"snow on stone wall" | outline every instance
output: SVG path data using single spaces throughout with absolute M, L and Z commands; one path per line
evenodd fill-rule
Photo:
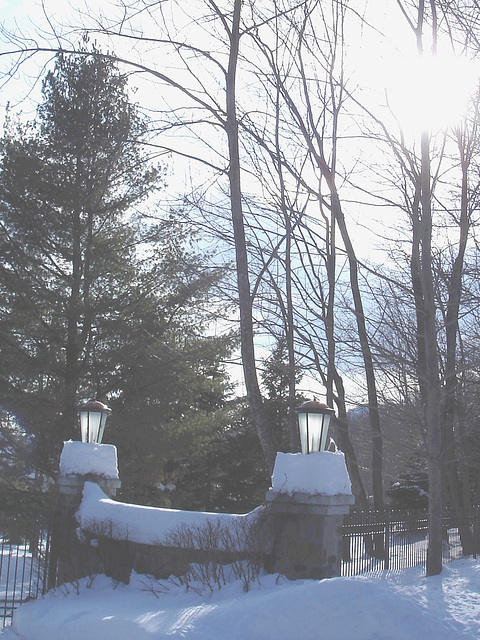
M 224 525 L 231 528 L 232 532 L 245 532 L 248 526 L 255 521 L 259 514 L 258 509 L 244 515 L 199 512 L 160 508 L 117 502 L 108 498 L 96 483 L 85 482 L 83 493 L 83 499 L 77 512 L 76 518 L 82 530 L 100 534 L 106 534 L 117 540 L 126 540 L 143 544 L 160 544 L 168 542 L 169 535 L 183 527 L 189 527 L 196 528 L 211 525 Z
M 108 535 L 115 539 L 151 545 L 168 543 L 168 536 L 184 527 L 193 528 L 225 526 L 232 532 L 247 532 L 262 511 L 262 506 L 246 515 L 210 513 L 151 507 L 118 502 L 108 498 L 95 482 L 84 482 L 83 498 L 76 516 L 81 529 L 97 535 Z M 272 491 L 289 495 L 296 493 L 333 496 L 338 494 L 351 495 L 351 485 L 343 453 L 320 452 L 310 455 L 278 453 L 272 478 Z M 94 474 L 111 478 L 119 478 L 116 463 L 116 449 L 111 445 L 99 445 L 76 442 L 66 442 L 61 460 L 61 473 L 83 475 Z

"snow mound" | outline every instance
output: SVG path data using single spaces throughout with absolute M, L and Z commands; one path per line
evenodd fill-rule
M 60 473 L 65 476 L 74 475 L 81 475 L 86 476 L 90 474 L 109 479 L 119 479 L 117 463 L 117 450 L 115 446 L 110 444 L 100 444 L 75 441 L 66 441 L 64 445 L 60 459 Z
M 272 490 L 281 494 L 303 493 L 312 495 L 319 494 L 330 496 L 341 494 L 346 495 L 352 495 L 351 484 L 346 466 L 344 454 L 340 452 L 329 452 L 324 451 L 306 455 L 286 453 L 277 453 L 272 479 Z
M 141 576 L 134 577 L 129 585 L 115 585 L 103 576 L 98 576 L 89 590 L 84 582 L 78 595 L 73 587 L 66 598 L 67 588 L 48 595 L 43 599 L 23 605 L 15 613 L 11 632 L 4 640 L 83 640 L 88 637 L 97 640 L 279 640 L 320 640 L 474 640 L 480 638 L 480 568 L 477 562 L 465 560 L 455 562 L 444 569 L 441 575 L 426 579 L 420 570 L 413 569 L 394 575 L 383 574 L 374 578 L 361 577 L 289 582 L 277 575 L 261 576 L 261 584 L 254 583 L 250 592 L 244 594 L 241 583 L 237 582 L 207 596 L 200 596 L 165 582 L 165 593 L 153 592 Z
M 117 502 L 108 498 L 96 483 L 85 482 L 83 493 L 83 499 L 77 512 L 76 517 L 81 529 L 87 531 L 105 530 L 115 539 L 126 540 L 143 544 L 159 544 L 167 542 L 170 535 L 175 531 L 183 527 L 195 528 L 210 525 L 214 527 L 219 525 L 226 526 L 238 531 L 247 531 L 249 524 L 254 522 L 261 510 L 257 509 L 245 515 L 209 513 L 160 508 Z

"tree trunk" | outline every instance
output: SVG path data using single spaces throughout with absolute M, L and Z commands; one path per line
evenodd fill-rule
M 66 315 L 67 329 L 67 335 L 64 386 L 64 398 L 60 429 L 65 440 L 75 436 L 77 416 L 77 393 L 79 381 L 78 361 L 80 349 L 79 342 L 78 327 L 80 308 L 80 296 L 82 280 L 81 224 L 80 204 L 78 202 L 72 214 L 72 252 L 70 293 Z M 76 179 L 76 184 L 80 184 L 81 159 L 77 156 Z
M 462 180 L 460 221 L 459 228 L 460 234 L 458 251 L 453 264 L 448 284 L 448 297 L 445 321 L 446 346 L 445 379 L 443 394 L 442 417 L 442 430 L 444 457 L 445 478 L 452 505 L 460 522 L 462 521 L 462 509 L 470 506 L 469 491 L 462 491 L 458 470 L 458 462 L 457 439 L 455 435 L 455 424 L 457 416 L 457 397 L 458 389 L 457 366 L 457 337 L 459 329 L 459 315 L 462 290 L 463 267 L 469 227 L 467 181 L 468 160 L 465 151 L 465 141 L 459 140 L 459 148 L 461 156 Z M 459 530 L 464 555 L 471 555 L 473 551 L 473 540 L 469 526 L 462 526 Z M 467 487 L 470 483 L 468 473 L 462 477 L 462 484 Z M 469 501 L 464 504 L 464 498 Z
M 228 140 L 230 166 L 228 174 L 229 178 L 232 222 L 233 226 L 240 316 L 241 350 L 243 369 L 248 401 L 253 421 L 258 434 L 269 471 L 272 473 L 277 451 L 277 441 L 273 426 L 269 421 L 264 410 L 263 403 L 258 381 L 255 357 L 253 319 L 252 309 L 253 303 L 250 288 L 247 251 L 241 193 L 239 139 L 235 92 L 240 33 L 241 0 L 235 0 L 232 25 L 230 33 L 230 44 L 229 61 L 226 80 L 226 129 Z
M 335 369 L 334 377 L 336 392 L 336 403 L 338 415 L 336 422 L 337 431 L 339 440 L 338 445 L 344 455 L 352 486 L 352 492 L 355 497 L 355 505 L 364 511 L 368 511 L 369 507 L 366 492 L 360 474 L 357 459 L 353 445 L 351 441 L 348 429 L 348 420 L 345 401 L 345 395 L 343 381 L 341 377 Z
M 374 365 L 366 326 L 366 322 L 358 278 L 358 263 L 346 225 L 343 213 L 335 186 L 331 186 L 332 200 L 332 209 L 346 249 L 349 265 L 351 290 L 354 302 L 354 306 L 358 332 L 366 377 L 369 415 L 372 434 L 372 472 L 374 505 L 375 509 L 380 511 L 384 509 L 383 490 L 383 448 Z
M 440 388 L 437 346 L 436 318 L 431 249 L 432 230 L 430 148 L 430 135 L 425 130 L 421 135 L 421 222 L 419 226 L 421 253 L 421 263 L 420 274 L 423 292 L 424 335 L 426 359 L 426 423 L 428 454 L 429 499 L 429 538 L 427 558 L 427 575 L 438 575 L 442 568 L 442 469 L 441 462 L 442 446 L 440 412 Z

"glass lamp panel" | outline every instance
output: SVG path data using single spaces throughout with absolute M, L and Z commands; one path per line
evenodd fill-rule
M 313 413 L 308 414 L 309 434 L 308 449 L 308 453 L 314 453 L 319 451 L 322 438 L 323 414 Z
M 326 450 L 327 442 L 327 437 L 328 435 L 331 416 L 330 414 L 324 414 L 321 416 L 323 420 L 322 431 L 320 446 L 320 451 L 324 451 Z
M 81 411 L 79 414 L 80 419 L 81 439 L 82 442 L 87 442 L 88 432 L 88 417 L 89 415 L 87 411 Z
M 80 418 L 82 442 L 98 443 L 98 439 L 102 414 L 98 412 L 90 411 L 82 411 L 80 414 Z
M 105 428 L 108 415 L 107 413 L 103 413 L 99 415 L 101 416 L 100 420 L 100 426 L 99 430 L 98 443 L 101 444 L 102 442 Z
M 302 454 L 308 454 L 308 414 L 306 413 L 300 412 L 297 414 L 298 418 L 299 431 L 301 447 Z

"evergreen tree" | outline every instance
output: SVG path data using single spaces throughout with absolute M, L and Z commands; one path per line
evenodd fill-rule
M 261 374 L 261 378 L 266 397 L 264 401 L 266 412 L 275 430 L 280 449 L 286 452 L 290 451 L 290 438 L 288 418 L 289 406 L 289 383 L 288 352 L 286 336 L 282 334 L 276 341 L 269 356 L 264 359 Z M 300 382 L 302 375 L 300 368 L 296 366 L 296 385 Z M 302 398 L 298 395 L 297 404 L 303 402 Z
M 226 406 L 226 413 L 216 433 L 202 439 L 193 454 L 187 458 L 173 461 L 170 471 L 178 489 L 171 497 L 172 504 L 178 507 L 209 511 L 246 512 L 253 509 L 263 502 L 271 481 L 260 444 L 250 417 L 246 402 L 239 400 Z M 265 410 L 273 426 L 282 450 L 289 451 L 288 400 L 288 356 L 285 336 L 280 336 L 275 343 L 269 356 L 264 359 L 261 376 L 265 396 L 264 401 Z M 297 383 L 301 377 L 301 371 L 298 367 L 296 371 Z M 298 404 L 304 401 L 299 395 Z
M 35 122 L 23 125 L 9 121 L 0 149 L 0 405 L 9 410 L 21 428 L 36 436 L 38 462 L 57 465 L 54 454 L 64 440 L 76 436 L 76 408 L 79 400 L 93 396 L 111 401 L 119 411 L 111 426 L 121 442 L 123 425 L 130 423 L 145 444 L 139 451 L 155 452 L 162 441 L 175 415 L 186 433 L 195 428 L 192 411 L 215 411 L 228 384 L 219 361 L 231 347 L 231 339 L 205 340 L 203 331 L 207 316 L 202 306 L 219 274 L 204 268 L 204 256 L 187 247 L 187 236 L 171 216 L 156 225 L 142 225 L 138 212 L 142 203 L 162 184 L 161 171 L 151 166 L 141 144 L 147 126 L 128 96 L 127 79 L 109 58 L 83 51 L 69 57 L 59 54 L 54 67 L 43 82 L 43 98 Z M 122 448 L 128 452 L 128 436 Z
M 195 452 L 187 458 L 177 460 L 170 468 L 171 476 L 175 481 L 177 488 L 171 497 L 172 505 L 176 507 L 214 512 L 247 513 L 264 502 L 266 492 L 271 483 L 262 450 L 254 427 L 251 421 L 247 404 L 243 399 L 228 404 L 225 409 L 225 417 L 216 434 L 200 440 Z

